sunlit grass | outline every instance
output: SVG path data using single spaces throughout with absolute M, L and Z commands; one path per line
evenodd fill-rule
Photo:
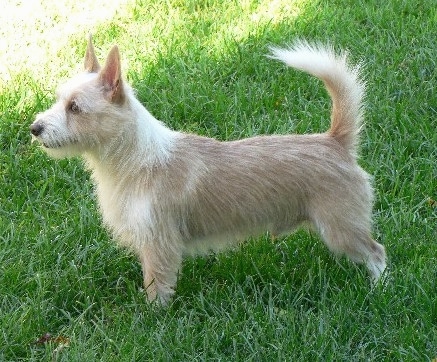
M 38 81 L 49 82 L 63 74 L 71 72 L 70 68 L 77 65 L 75 57 L 77 53 L 76 47 L 71 47 L 71 38 L 85 37 L 88 33 L 96 33 L 100 26 L 105 27 L 108 20 L 115 19 L 113 27 L 122 27 L 126 35 L 131 35 L 135 45 L 147 45 L 144 49 L 139 50 L 140 54 L 149 58 L 156 56 L 157 51 L 164 51 L 165 45 L 179 37 L 185 37 L 194 31 L 202 46 L 208 47 L 210 51 L 219 52 L 223 49 L 225 40 L 241 41 L 251 33 L 264 26 L 277 24 L 285 19 L 289 20 L 297 16 L 308 0 L 303 0 L 287 2 L 278 0 L 254 2 L 250 1 L 232 2 L 220 2 L 220 6 L 208 5 L 208 1 L 166 2 L 156 5 L 147 1 L 118 0 L 114 1 L 89 1 L 73 2 L 64 0 L 30 1 L 19 2 L 10 0 L 5 0 L 2 4 L 3 9 L 0 15 L 0 82 L 10 81 L 16 74 L 25 73 Z M 216 22 L 217 18 L 222 18 L 224 22 Z M 200 20 L 202 27 L 197 27 Z M 190 28 L 189 24 L 197 26 Z
M 59 76 L 66 68 L 76 64 L 75 49 L 71 49 L 71 37 L 92 32 L 98 25 L 108 21 L 117 13 L 117 9 L 124 8 L 127 0 L 104 1 L 100 0 L 92 1 L 81 1 L 77 2 L 64 0 L 59 1 L 51 0 L 23 1 L 3 0 L 1 5 L 0 20 L 0 83 L 9 80 L 17 74 L 26 73 L 39 81 L 47 81 L 54 76 Z M 64 55 L 59 57 L 60 52 Z

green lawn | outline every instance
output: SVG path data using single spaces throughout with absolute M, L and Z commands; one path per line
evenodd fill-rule
M 88 0 L 62 8 L 67 1 L 45 2 L 46 6 L 33 9 L 8 0 L 3 10 L 0 54 L 0 361 L 385 361 L 425 361 L 437 358 L 437 85 L 437 7 L 434 0 L 277 0 L 273 1 L 177 0 L 152 0 L 120 1 L 119 8 Z M 370 288 L 366 270 L 343 259 L 334 259 L 316 235 L 302 231 L 272 243 L 267 236 L 250 241 L 227 253 L 185 261 L 173 303 L 166 310 L 146 303 L 143 295 L 141 269 L 135 258 L 118 248 L 101 225 L 89 177 L 79 160 L 54 161 L 30 141 L 29 126 L 37 112 L 45 110 L 53 102 L 56 85 L 81 68 L 87 35 L 91 30 L 99 58 L 103 58 L 114 42 L 121 48 L 125 74 L 148 109 L 172 128 L 229 140 L 259 134 L 325 131 L 329 126 L 329 100 L 321 82 L 266 58 L 269 44 L 285 45 L 298 37 L 332 43 L 337 48 L 348 48 L 354 61 L 364 60 L 368 85 L 366 128 L 362 134 L 361 165 L 373 175 L 376 192 L 374 236 L 387 247 L 390 270 L 385 287 Z

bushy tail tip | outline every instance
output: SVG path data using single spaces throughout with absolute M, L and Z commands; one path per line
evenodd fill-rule
M 305 41 L 299 41 L 288 48 L 281 48 L 271 47 L 269 57 L 280 60 L 289 66 L 306 72 L 322 80 L 324 83 L 332 100 L 331 125 L 328 134 L 333 137 L 352 155 L 356 156 L 357 148 L 359 140 L 359 133 L 361 128 L 363 117 L 363 101 L 365 93 L 365 83 L 362 79 L 361 74 L 361 64 L 351 66 L 348 61 L 347 53 L 343 52 L 336 54 L 332 47 L 318 44 L 312 45 Z

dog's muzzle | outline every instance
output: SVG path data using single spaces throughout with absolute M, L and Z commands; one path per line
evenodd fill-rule
M 32 135 L 36 137 L 40 136 L 44 129 L 44 126 L 39 122 L 35 122 L 30 125 L 30 131 Z

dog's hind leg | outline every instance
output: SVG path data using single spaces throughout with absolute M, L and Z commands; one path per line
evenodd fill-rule
M 377 282 L 386 268 L 386 255 L 384 247 L 372 238 L 370 232 L 370 225 L 360 219 L 360 215 L 342 214 L 339 217 L 332 213 L 320 215 L 312 220 L 330 250 L 339 255 L 344 254 L 356 263 L 364 263 L 367 267 L 371 275 L 374 282 Z

